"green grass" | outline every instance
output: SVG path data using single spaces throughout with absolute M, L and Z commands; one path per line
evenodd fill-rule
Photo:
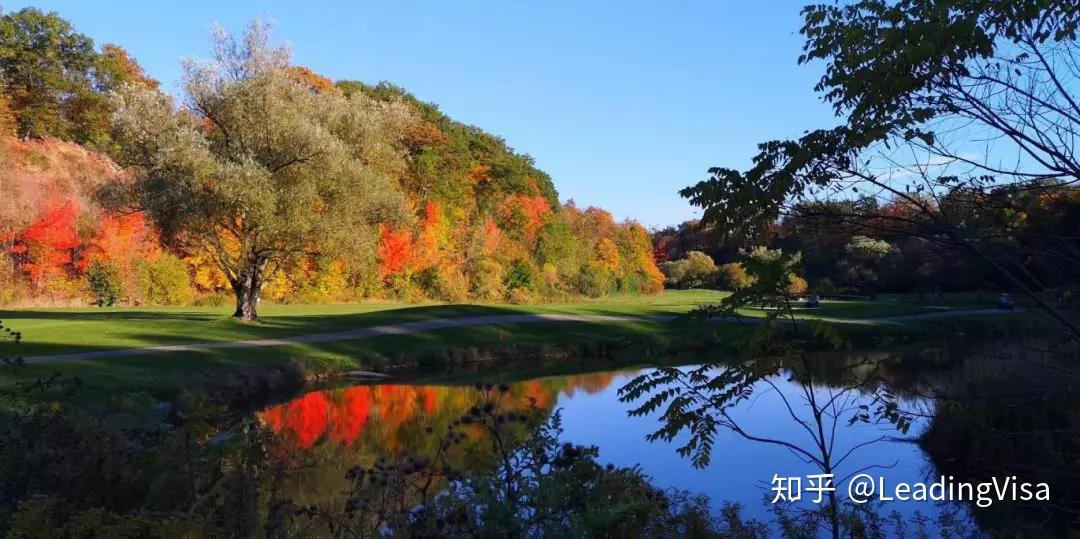
M 25 357 L 115 348 L 131 348 L 184 343 L 215 342 L 282 337 L 347 330 L 380 325 L 438 318 L 499 314 L 536 313 L 645 315 L 685 313 L 698 305 L 719 301 L 725 294 L 711 291 L 671 291 L 658 297 L 618 296 L 601 300 L 531 306 L 466 304 L 456 305 L 411 305 L 396 303 L 371 303 L 340 305 L 267 305 L 260 308 L 261 321 L 254 323 L 243 323 L 230 318 L 231 308 L 219 307 L 68 309 L 28 309 L 0 311 L 0 318 L 4 324 L 22 332 L 25 339 L 18 352 Z
M 261 322 L 243 323 L 232 320 L 230 308 L 25 309 L 0 311 L 4 324 L 23 333 L 24 341 L 17 348 L 18 355 L 31 356 L 185 343 L 218 342 L 302 335 L 437 318 L 520 313 L 610 314 L 615 315 L 665 315 L 685 313 L 700 305 L 714 303 L 726 296 L 719 291 L 669 291 L 657 297 L 617 296 L 599 300 L 528 306 L 498 305 L 408 305 L 393 303 L 370 303 L 346 305 L 268 305 L 260 308 Z M 642 321 L 610 323 L 548 323 L 460 328 L 365 340 L 255 348 L 155 354 L 137 357 L 73 361 L 23 367 L 17 374 L 0 375 L 0 388 L 16 379 L 29 380 L 56 372 L 82 378 L 95 398 L 136 387 L 164 393 L 180 386 L 197 386 L 231 374 L 282 364 L 293 357 L 316 367 L 331 365 L 366 366 L 375 358 L 392 361 L 448 348 L 562 344 L 642 337 L 676 338 L 685 326 Z M 909 302 L 829 301 L 817 309 L 798 312 L 800 317 L 862 318 L 912 314 L 940 310 Z M 763 310 L 746 309 L 747 316 L 763 316 Z

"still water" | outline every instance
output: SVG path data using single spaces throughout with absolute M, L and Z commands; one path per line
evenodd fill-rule
M 770 521 L 773 477 L 802 477 L 823 472 L 821 466 L 806 456 L 829 452 L 839 493 L 845 494 L 841 478 L 861 471 L 883 479 L 887 484 L 933 482 L 941 475 L 958 474 L 961 480 L 976 478 L 987 470 L 1008 473 L 1007 463 L 995 463 L 980 443 L 994 444 L 989 438 L 979 442 L 976 435 L 945 428 L 970 423 L 964 414 L 992 417 L 993 407 L 974 410 L 950 405 L 944 425 L 932 430 L 933 419 L 941 415 L 930 393 L 960 384 L 969 387 L 974 377 L 1011 380 L 1007 366 L 991 368 L 973 360 L 959 361 L 921 352 L 914 360 L 909 356 L 889 354 L 818 358 L 801 366 L 772 366 L 725 408 L 724 426 L 717 430 L 709 464 L 701 469 L 675 451 L 689 439 L 685 430 L 671 441 L 648 441 L 647 436 L 663 425 L 662 408 L 638 417 L 627 413 L 642 403 L 625 397 L 625 387 L 637 376 L 654 372 L 651 367 L 613 367 L 589 373 L 589 362 L 560 366 L 560 375 L 543 372 L 452 372 L 434 376 L 422 373 L 402 374 L 382 383 L 312 391 L 293 400 L 259 411 L 258 418 L 275 434 L 282 458 L 315 457 L 304 473 L 294 478 L 292 497 L 313 502 L 341 489 L 347 468 L 381 456 L 406 453 L 420 455 L 433 451 L 432 430 L 436 432 L 465 415 L 483 394 L 473 385 L 480 380 L 506 384 L 499 401 L 503 410 L 538 409 L 544 416 L 561 415 L 563 441 L 599 447 L 599 462 L 623 466 L 639 465 L 657 486 L 707 495 L 715 508 L 728 501 L 741 504 L 747 517 Z M 881 509 L 910 518 L 919 515 L 934 519 L 941 514 L 993 524 L 998 513 L 973 517 L 970 503 L 886 502 Z M 871 412 L 881 409 L 884 393 L 910 423 L 905 430 Z M 1027 508 L 1011 508 L 1005 520 L 1023 519 Z M 981 458 L 990 458 L 989 467 L 969 468 Z M 724 372 L 729 367 L 715 364 L 708 373 Z M 862 411 L 871 416 L 868 420 L 851 420 Z M 695 365 L 677 367 L 681 373 L 693 372 Z M 814 496 L 804 491 L 803 505 Z M 931 429 L 930 442 L 919 443 Z M 1033 438 L 1018 443 L 1047 442 Z

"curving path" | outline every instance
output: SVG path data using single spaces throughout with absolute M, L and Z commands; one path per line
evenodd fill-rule
M 87 360 L 128 357 L 174 352 L 198 352 L 216 350 L 269 347 L 296 344 L 305 344 L 367 339 L 387 335 L 400 335 L 444 329 L 493 325 L 553 322 L 670 322 L 680 317 L 675 315 L 634 316 L 567 314 L 512 314 L 445 318 L 368 327 L 336 332 L 309 334 L 290 337 L 219 342 L 168 345 L 24 357 L 23 361 L 28 364 L 42 364 L 62 361 Z M 859 319 L 823 318 L 817 319 L 831 323 L 876 325 L 900 323 L 921 320 L 976 315 L 1000 315 L 1015 312 L 996 309 L 969 310 L 937 312 L 921 314 Z M 730 319 L 714 319 L 718 323 L 761 323 L 761 319 L 752 318 Z

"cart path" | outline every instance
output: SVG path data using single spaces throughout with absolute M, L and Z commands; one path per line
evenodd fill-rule
M 310 334 L 276 338 L 167 345 L 23 357 L 25 364 L 43 364 L 63 361 L 108 359 L 177 352 L 199 352 L 217 350 L 272 347 L 296 344 L 312 344 L 350 340 L 360 340 L 389 335 L 401 335 L 445 329 L 496 325 L 565 322 L 601 323 L 624 322 L 669 322 L 678 319 L 681 315 L 607 315 L 534 313 L 536 314 L 509 314 L 463 317 L 453 317 L 375 326 L 335 332 Z M 815 318 L 821 321 L 833 323 L 866 325 L 897 324 L 914 321 L 975 315 L 1002 315 L 1016 312 L 990 308 L 982 309 L 936 312 L 920 314 L 858 319 L 838 318 Z M 762 318 L 714 319 L 713 323 L 762 323 Z

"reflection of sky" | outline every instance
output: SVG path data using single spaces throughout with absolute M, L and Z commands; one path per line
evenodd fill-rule
M 746 517 L 768 520 L 772 514 L 762 498 L 768 494 L 772 475 L 799 476 L 821 472 L 814 464 L 805 462 L 784 447 L 748 440 L 726 429 L 718 432 L 710 466 L 705 470 L 694 470 L 689 460 L 679 456 L 675 451 L 687 437 L 681 437 L 670 444 L 663 442 L 650 443 L 644 438 L 657 427 L 656 415 L 645 418 L 631 418 L 625 413 L 631 406 L 618 400 L 618 391 L 632 376 L 620 376 L 603 391 L 591 395 L 581 392 L 560 395 L 557 406 L 562 409 L 564 439 L 577 443 L 599 446 L 601 462 L 625 466 L 640 465 L 658 487 L 683 489 L 708 495 L 716 506 L 725 501 L 742 503 Z M 884 441 L 858 449 L 835 472 L 838 478 L 870 465 L 895 465 L 891 468 L 870 470 L 871 475 L 883 475 L 889 484 L 924 481 L 932 466 L 915 443 Z M 782 439 L 808 449 L 813 447 L 813 439 L 789 414 L 781 398 L 770 387 L 759 385 L 752 398 L 739 406 L 732 416 L 752 435 Z M 833 453 L 838 457 L 857 444 L 883 436 L 901 436 L 890 424 L 860 424 L 847 426 L 850 412 L 840 418 Z M 812 418 L 799 386 L 781 377 L 773 380 L 805 422 Z M 917 510 L 928 517 L 937 513 L 930 502 L 895 502 L 887 508 L 909 516 Z M 914 436 L 925 426 L 918 420 L 907 435 Z M 838 492 L 844 498 L 846 485 L 839 485 Z M 807 499 L 804 480 L 803 499 Z

